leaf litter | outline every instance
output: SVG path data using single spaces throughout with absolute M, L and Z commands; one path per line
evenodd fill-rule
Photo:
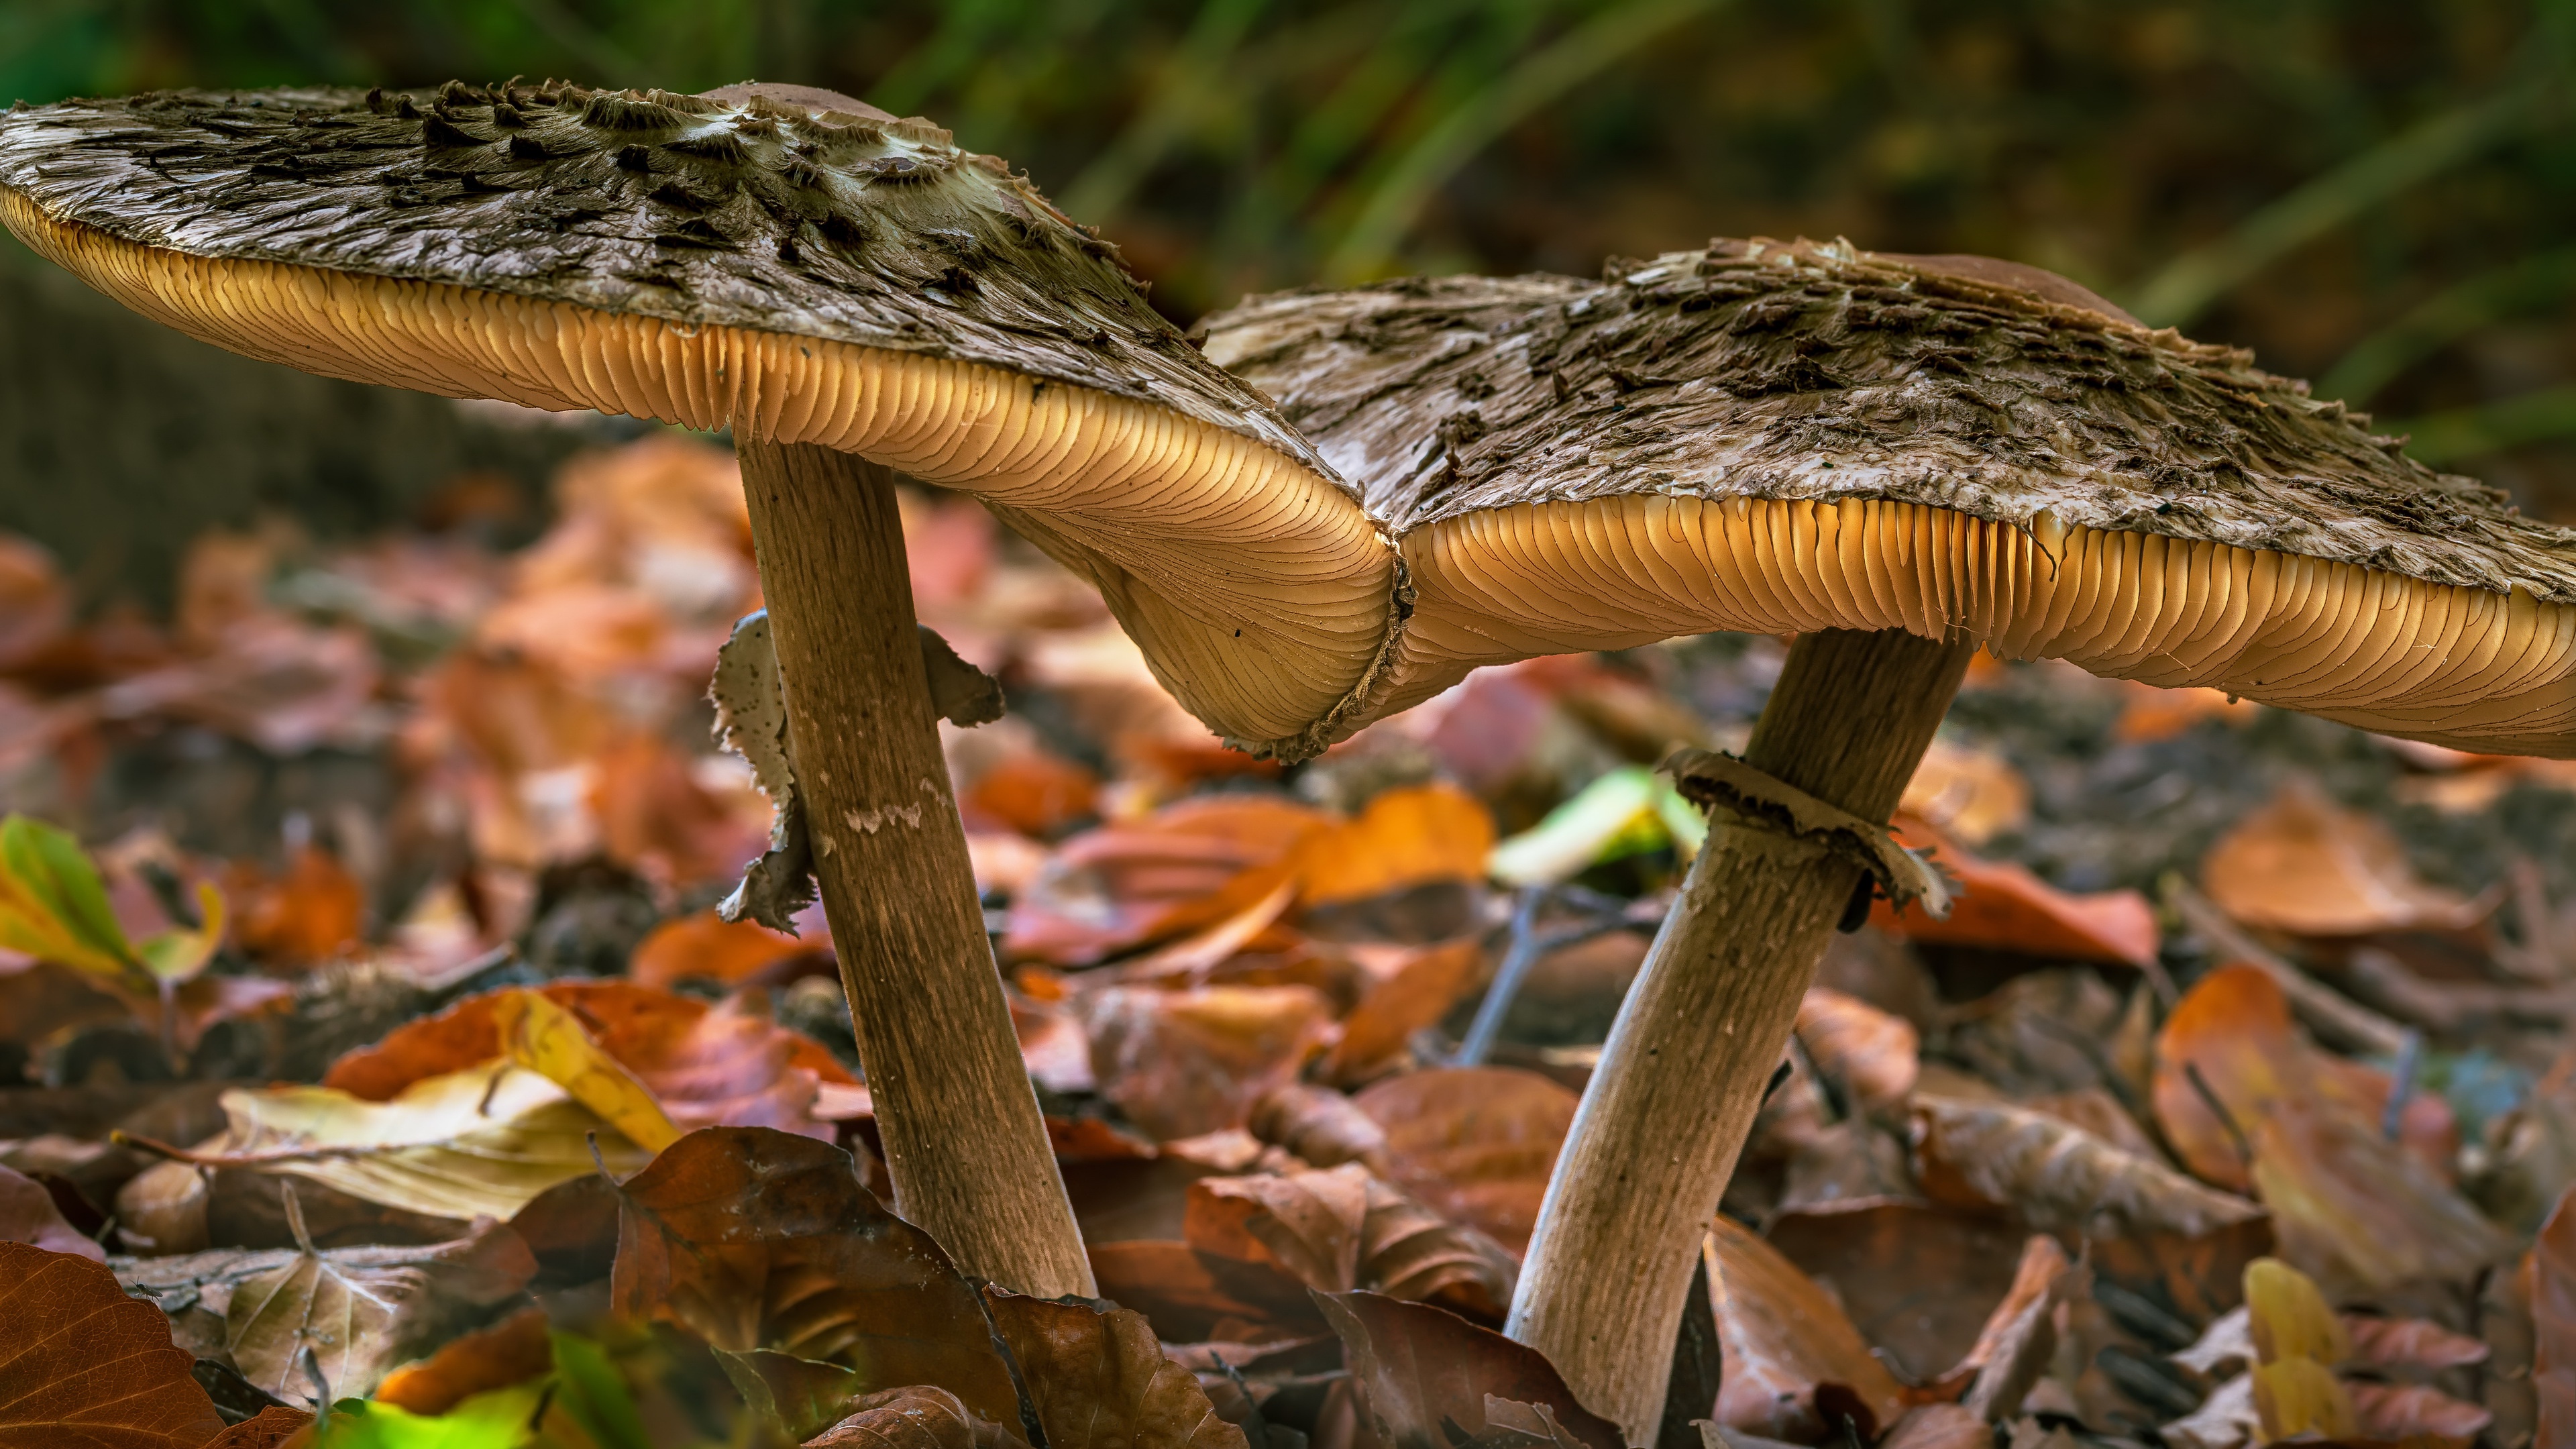
M 1502 1336 L 1522 1252 L 1602 1039 L 1703 829 L 1652 769 L 1669 751 L 1738 742 L 1781 659 L 1777 640 L 1719 637 L 1496 668 L 1292 771 L 1231 755 L 1176 709 L 1092 592 L 965 500 L 903 495 L 916 603 L 959 702 L 943 741 L 1028 1064 L 1105 1299 L 1046 1303 L 987 1290 L 891 1211 L 827 922 L 802 894 L 792 787 L 754 649 L 737 649 L 716 735 L 706 697 L 722 644 L 757 635 L 758 585 L 730 458 L 661 436 L 568 464 L 549 531 L 513 554 L 456 534 L 317 545 L 280 529 L 208 536 L 188 554 L 173 622 L 83 613 L 41 549 L 7 539 L 0 667 L 0 1076 L 0 1443 L 339 1444 L 1169 1446 L 1346 1449 L 1614 1444 L 1546 1362 Z M 1946 921 L 1885 909 L 1832 945 L 1705 1246 L 1707 1338 L 1663 1436 L 1685 1443 L 2243 1445 L 2309 1432 L 2355 1443 L 2553 1443 L 2576 1433 L 2576 1137 L 2576 800 L 2563 773 L 2396 745 L 2305 718 L 2036 665 L 1979 667 L 1906 796 L 1901 829 L 1963 888 Z

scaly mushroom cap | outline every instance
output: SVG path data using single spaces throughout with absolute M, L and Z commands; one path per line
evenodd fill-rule
M 433 97 L 332 90 L 162 94 L 16 109 L 0 120 L 0 216 L 27 243 L 133 309 L 227 349 L 328 375 L 550 409 L 590 408 L 844 449 L 979 496 L 1101 589 L 1170 690 L 1221 732 L 1258 749 L 1304 753 L 1377 669 L 1392 620 L 1395 560 L 1348 490 L 1258 394 L 1209 364 L 1152 308 L 1106 244 L 1071 223 L 999 160 L 959 150 L 945 130 L 801 87 L 735 87 L 702 96 L 450 83 Z
M 1833 245 L 1752 241 L 1613 266 L 1611 281 L 1448 279 L 1258 298 L 1207 322 L 1207 354 L 1271 394 L 1401 539 L 1416 598 L 1392 663 L 1362 718 L 1406 707 L 1482 664 L 1716 630 L 1903 629 L 1932 638 L 1960 628 L 2008 658 L 2052 657 L 2159 686 L 2205 685 L 2396 735 L 2481 751 L 2576 756 L 2576 532 L 2520 518 L 2493 489 L 2424 468 L 2342 406 L 2253 367 L 2249 354 L 2147 329 L 2063 278 L 1981 259 L 1893 257 Z

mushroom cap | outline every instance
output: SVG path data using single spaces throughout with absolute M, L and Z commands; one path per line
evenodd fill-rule
M 1415 597 L 1394 657 L 1358 721 L 1408 706 L 1483 664 L 1717 630 L 1903 629 L 1931 638 L 1961 631 L 2007 658 L 2053 657 L 2158 686 L 2202 685 L 2392 734 L 2480 751 L 2576 755 L 2576 532 L 2520 517 L 2496 490 L 2416 464 L 2358 414 L 2253 366 L 2250 354 L 2147 329 L 2071 281 L 1988 259 L 1877 255 L 1836 244 L 1751 241 L 1611 266 L 1607 280 L 1455 278 L 1259 297 L 1205 322 L 1207 354 L 1271 394 L 1400 540 Z
M 1350 490 L 1257 393 L 1202 359 L 1099 241 L 998 160 L 960 150 L 946 131 L 810 88 L 743 85 L 704 95 L 449 83 L 433 96 L 335 90 L 176 92 L 16 109 L 0 119 L 0 217 L 29 244 L 135 310 L 230 350 L 332 376 L 551 409 L 589 408 L 843 449 L 978 496 L 1101 590 L 1167 687 L 1220 732 L 1264 752 L 1307 753 L 1377 670 L 1391 630 L 1396 562 Z

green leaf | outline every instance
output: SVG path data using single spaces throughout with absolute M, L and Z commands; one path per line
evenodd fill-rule
M 118 924 L 97 871 L 70 834 L 22 815 L 12 814 L 0 823 L 0 945 L 97 976 L 130 978 L 145 973 L 145 965 Z
M 554 1406 L 573 1419 L 600 1449 L 655 1449 L 627 1385 L 603 1345 L 580 1335 L 557 1332 L 550 1335 L 557 1372 Z
M 317 1436 L 321 1449 L 526 1449 L 539 1443 L 537 1420 L 554 1379 L 544 1376 L 516 1385 L 471 1396 L 439 1416 L 418 1415 L 389 1404 L 344 1399 L 335 1408 L 326 1434 Z
M 1590 866 L 1674 844 L 1684 856 L 1694 854 L 1708 833 L 1704 815 L 1675 792 L 1669 782 L 1643 766 L 1626 766 L 1606 773 L 1554 809 L 1534 827 L 1497 844 L 1488 860 L 1488 871 L 1496 880 L 1511 885 L 1544 885 L 1562 882 Z

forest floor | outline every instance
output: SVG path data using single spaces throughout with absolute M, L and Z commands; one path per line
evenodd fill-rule
M 1500 1325 L 1550 1168 L 1607 1029 L 1702 826 L 1652 769 L 1675 746 L 1739 746 L 1783 658 L 1783 641 L 1727 635 L 1500 668 L 1287 770 L 1226 751 L 1164 695 L 1093 593 L 960 498 L 907 494 L 905 528 L 921 619 L 1005 685 L 1008 715 L 944 737 L 1012 1012 L 1105 1301 L 1033 1301 L 969 1282 L 894 1215 L 822 913 L 789 938 L 712 912 L 768 835 L 769 804 L 710 738 L 713 651 L 759 596 L 737 476 L 722 450 L 667 434 L 568 462 L 543 536 L 506 553 L 480 541 L 498 503 L 466 483 L 435 500 L 435 527 L 326 548 L 282 525 L 195 542 L 165 623 L 115 609 L 83 618 L 41 549 L 0 538 L 0 971 L 0 1444 L 670 1446 L 779 1444 L 1344 1449 L 1616 1443 Z M 2285 1438 L 2517 1446 L 2576 1434 L 2576 1086 L 2576 765 L 2458 755 L 2238 702 L 1980 658 L 1898 821 L 1966 890 L 1946 922 L 1887 911 L 1834 942 L 1708 1241 L 1708 1312 L 1687 1316 L 1664 1444 L 2240 1446 Z M 1515 948 L 1535 963 L 1506 1002 L 1488 988 Z M 1478 1062 L 1461 1047 L 1489 1003 L 1500 1028 Z

